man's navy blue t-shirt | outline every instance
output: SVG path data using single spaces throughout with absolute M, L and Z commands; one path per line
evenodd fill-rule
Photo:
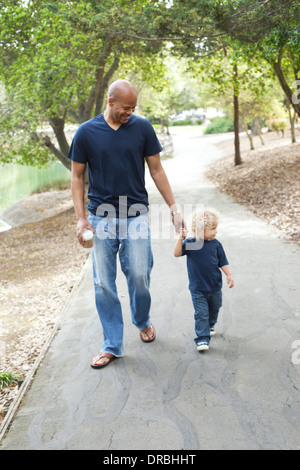
M 73 139 L 68 155 L 73 161 L 88 164 L 89 184 L 88 196 L 89 200 L 88 210 L 95 214 L 99 205 L 109 204 L 115 207 L 117 216 L 119 209 L 119 196 L 127 196 L 127 207 L 136 204 L 141 204 L 148 208 L 148 196 L 145 186 L 145 167 L 144 158 L 158 154 L 162 149 L 151 123 L 145 119 L 132 114 L 127 123 L 121 125 L 116 131 L 108 125 L 102 113 L 80 125 Z
M 189 288 L 191 292 L 195 292 L 199 291 L 204 292 L 214 292 L 222 288 L 222 273 L 219 268 L 229 264 L 222 245 L 218 240 L 202 240 L 198 241 L 194 238 L 188 238 L 183 241 L 182 249 L 182 255 L 187 255 L 187 266 L 189 281 Z M 191 242 L 191 249 L 188 249 L 189 245 L 186 244 Z M 198 243 L 199 249 L 195 249 Z

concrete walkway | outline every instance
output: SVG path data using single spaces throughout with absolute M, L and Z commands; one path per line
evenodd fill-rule
M 198 353 L 194 345 L 193 309 L 188 288 L 185 259 L 173 258 L 174 235 L 171 239 L 159 237 L 153 239 L 154 266 L 152 276 L 152 319 L 158 334 L 155 342 L 148 344 L 141 343 L 137 329 L 131 324 L 126 282 L 119 270 L 118 288 L 123 307 L 125 328 L 125 356 L 100 372 L 89 367 L 90 360 L 97 353 L 101 339 L 101 330 L 94 304 L 90 259 L 86 264 L 81 281 L 73 293 L 60 328 L 36 374 L 33 384 L 2 443 L 1 449 L 61 450 L 66 449 L 121 450 L 288 449 L 300 449 L 300 373 L 299 310 L 300 249 L 282 240 L 274 229 L 256 218 L 244 208 L 216 190 L 203 176 L 203 167 L 221 156 L 214 144 L 214 137 L 202 137 L 193 130 L 187 135 L 181 136 L 180 129 L 174 139 L 176 158 L 163 162 L 179 204 L 203 204 L 214 207 L 221 213 L 218 236 L 227 253 L 235 281 L 235 287 L 229 290 L 224 282 L 224 302 L 217 328 L 217 335 L 212 339 L 210 351 Z M 162 199 L 147 176 L 151 205 L 162 205 Z M 160 228 L 165 234 L 168 230 L 169 223 L 164 217 Z

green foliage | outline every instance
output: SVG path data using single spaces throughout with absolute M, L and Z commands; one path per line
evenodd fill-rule
M 279 103 L 270 111 L 270 112 L 266 121 L 266 124 L 269 129 L 278 133 L 280 132 L 284 133 L 288 126 L 289 119 L 288 117 L 288 113 L 286 108 L 283 104 Z
M 19 163 L 44 165 L 57 157 L 65 164 L 69 143 L 64 130 L 64 125 L 66 121 L 80 124 L 103 111 L 105 94 L 118 69 L 123 71 L 118 75 L 127 78 L 132 78 L 132 71 L 136 69 L 138 77 L 145 82 L 163 82 L 161 68 L 162 62 L 159 53 L 162 43 L 151 44 L 136 37 L 136 32 L 142 28 L 149 36 L 154 19 L 154 7 L 150 1 L 112 0 L 93 2 L 82 0 L 75 2 L 63 2 L 9 0 L 5 2 L 0 1 L 0 20 L 1 24 L 0 39 L 0 79 L 5 83 L 6 93 L 5 104 L 1 103 L 0 118 L 0 161 L 5 162 L 15 161 Z M 40 131 L 40 124 L 49 122 L 51 126 L 47 131 Z M 147 24 L 143 14 L 144 6 L 148 4 Z
M 190 119 L 184 119 L 186 120 L 172 121 L 171 120 L 170 125 L 173 126 L 182 126 L 193 125 L 193 121 Z
M 211 120 L 211 123 L 206 126 L 204 130 L 204 134 L 208 134 L 221 133 L 231 132 L 234 130 L 233 123 L 232 119 L 227 117 L 216 117 Z
M 39 186 L 38 187 L 32 194 L 35 193 L 39 193 L 46 192 L 52 190 L 60 190 L 69 189 L 70 187 L 70 179 L 61 179 L 54 181 L 43 184 Z
M 295 111 L 300 117 L 300 104 L 293 100 L 293 83 L 300 78 L 300 4 L 298 0 L 277 0 L 263 1 L 243 0 L 236 2 L 228 0 L 225 11 L 229 5 L 228 13 L 232 18 L 227 25 L 222 24 L 229 38 L 235 42 L 235 48 L 241 47 L 248 56 L 254 58 L 258 62 L 267 61 L 271 66 L 289 103 L 293 106 Z
M 271 129 L 270 130 L 277 132 L 282 132 L 288 127 L 288 123 L 286 119 L 280 118 L 271 118 L 266 121 L 267 126 Z
M 6 387 L 13 384 L 17 384 L 19 379 L 19 378 L 16 374 L 9 372 L 3 372 L 1 373 L 0 374 L 0 390 L 1 390 Z
M 179 126 L 196 125 L 201 125 L 203 121 L 201 120 L 197 120 L 195 121 L 191 119 L 184 119 L 186 120 L 172 121 L 168 124 L 171 126 Z
M 145 82 L 139 96 L 139 102 L 143 115 L 149 119 L 153 123 L 161 122 L 166 125 L 169 121 L 173 122 L 175 117 L 183 110 L 189 110 L 201 107 L 201 93 L 197 79 L 187 71 L 186 61 L 174 60 L 174 58 L 166 54 L 164 58 L 164 79 L 161 86 L 157 87 L 155 83 L 151 86 Z

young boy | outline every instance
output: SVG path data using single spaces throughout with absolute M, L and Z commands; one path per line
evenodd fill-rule
M 216 238 L 218 222 L 218 216 L 214 210 L 205 210 L 202 212 L 197 212 L 192 215 L 192 238 L 187 238 L 187 231 L 182 228 L 174 250 L 174 255 L 178 257 L 183 255 L 187 255 L 187 266 L 189 281 L 189 287 L 195 311 L 194 315 L 196 336 L 195 341 L 198 351 L 208 350 L 211 336 L 215 335 L 214 326 L 217 321 L 219 310 L 222 304 L 222 274 L 220 269 L 227 275 L 227 283 L 231 289 L 234 284 L 225 253 L 221 243 Z

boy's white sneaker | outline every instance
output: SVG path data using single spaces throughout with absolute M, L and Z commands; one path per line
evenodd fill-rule
M 210 336 L 215 336 L 216 333 L 214 328 L 212 328 L 214 327 L 210 328 Z
M 207 342 L 201 341 L 197 343 L 197 350 L 200 351 L 204 351 L 209 349 L 209 346 Z

